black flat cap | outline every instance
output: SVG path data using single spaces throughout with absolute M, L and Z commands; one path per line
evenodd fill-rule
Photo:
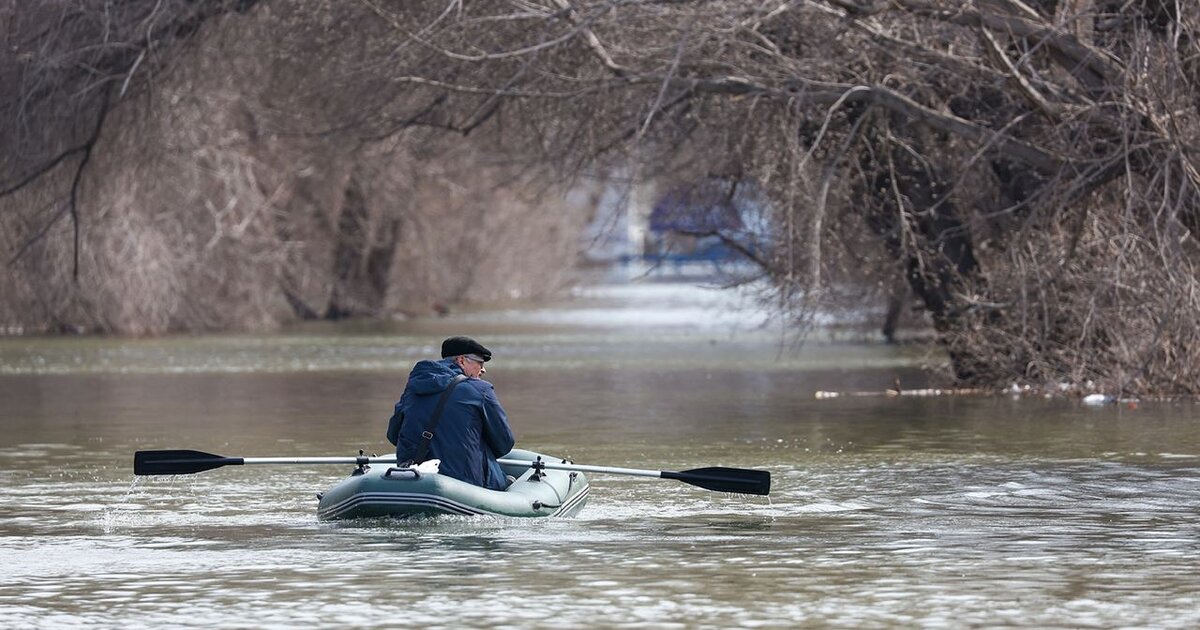
M 473 339 L 465 336 L 454 336 L 444 340 L 441 347 L 441 352 L 442 358 L 452 357 L 461 355 L 472 354 L 476 355 L 485 361 L 489 361 L 492 357 L 492 352 Z

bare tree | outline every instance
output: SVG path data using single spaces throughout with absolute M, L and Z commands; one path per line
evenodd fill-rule
M 779 288 L 780 303 L 804 315 L 862 275 L 862 266 L 847 266 L 870 241 L 883 252 L 875 279 L 900 272 L 929 313 L 959 382 L 1100 382 L 1123 390 L 1195 392 L 1200 383 L 1196 367 L 1196 285 L 1197 171 L 1192 153 L 1198 129 L 1196 14 L 1170 2 L 877 1 L 637 2 L 554 0 L 545 3 L 456 3 L 448 16 L 419 30 L 406 27 L 404 3 L 368 3 L 383 19 L 430 51 L 433 59 L 392 78 L 472 105 L 443 126 L 463 129 L 481 113 L 508 112 L 522 122 L 520 138 L 549 159 L 574 170 L 632 159 L 645 177 L 701 180 L 736 173 L 765 187 L 776 211 L 773 248 L 753 258 Z
M 213 81 L 189 84 L 217 96 L 212 108 L 242 143 L 225 145 L 211 128 L 184 135 L 171 125 L 143 146 L 190 146 L 232 176 L 217 178 L 230 192 L 196 194 L 182 205 L 209 202 L 222 235 L 261 234 L 261 266 L 238 286 L 277 286 L 253 311 L 274 322 L 277 305 L 310 316 L 372 311 L 395 297 L 379 287 L 451 286 L 433 267 L 398 277 L 415 235 L 448 226 L 496 226 L 494 210 L 537 207 L 531 195 L 554 171 L 558 191 L 581 178 L 623 172 L 670 187 L 705 181 L 744 182 L 762 192 L 771 229 L 746 246 L 747 234 L 717 231 L 715 235 L 742 249 L 776 288 L 777 303 L 803 324 L 810 314 L 848 297 L 889 294 L 900 277 L 928 313 L 959 383 L 1098 383 L 1121 391 L 1195 393 L 1200 387 L 1196 233 L 1200 182 L 1193 153 L 1200 127 L 1200 20 L 1192 6 L 1159 0 L 691 0 L 528 0 L 427 3 L 381 0 L 312 2 L 261 2 L 245 15 L 208 20 L 201 43 L 172 58 L 172 84 L 227 53 L 239 79 L 231 90 Z M 43 177 L 62 191 L 79 187 L 53 168 L 97 126 L 94 115 L 70 117 L 76 140 L 34 145 L 57 148 L 6 166 L 6 192 Z M 46 217 L 27 208 L 64 206 L 30 193 L 11 250 L 30 250 Z M 439 160 L 464 156 L 481 175 L 468 193 Z M 376 160 L 411 170 L 409 179 L 381 186 Z M 89 111 L 137 117 L 129 103 L 97 98 Z M 212 242 L 244 260 L 248 247 L 224 236 Z M 434 194 L 402 213 L 384 209 Z M 545 222 L 551 211 L 501 225 Z M 257 54 L 244 54 L 238 42 L 261 41 Z M 179 234 L 165 237 L 163 248 L 176 252 Z M 427 249 L 433 256 L 455 241 L 451 237 Z M 114 76 L 129 76 L 136 54 Z M 520 183 L 493 195 L 500 182 Z M 106 94 L 121 94 L 113 78 Z
M 382 317 L 429 313 L 435 304 L 535 295 L 563 286 L 575 255 L 576 241 L 539 238 L 514 248 L 517 236 L 556 230 L 569 235 L 585 213 L 562 202 L 562 188 L 544 185 L 527 165 L 498 165 L 494 131 L 448 134 L 437 115 L 446 98 L 388 80 L 392 62 L 414 63 L 424 53 L 409 46 L 362 3 L 151 2 L 40 2 L 18 11 L 14 2 L 0 13 L 8 43 L 0 67 L 6 85 L 0 131 L 5 146 L 0 165 L 0 246 L 6 254 L 0 281 L 0 321 L 7 329 L 92 330 L 144 335 L 177 330 L 268 328 L 299 318 Z M 435 22 L 441 7 L 413 19 Z

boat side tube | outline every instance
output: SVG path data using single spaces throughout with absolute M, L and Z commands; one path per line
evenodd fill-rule
M 360 474 L 351 475 L 320 496 L 317 515 L 323 520 L 333 520 L 389 516 L 398 517 L 445 514 L 477 516 L 524 517 L 573 516 L 585 505 L 589 491 L 588 480 L 579 471 L 539 470 L 527 465 L 501 467 L 518 479 L 503 491 L 490 490 L 439 474 L 422 472 L 412 468 L 394 466 L 367 468 Z M 535 461 L 546 457 L 530 451 L 514 450 L 504 458 L 525 461 Z

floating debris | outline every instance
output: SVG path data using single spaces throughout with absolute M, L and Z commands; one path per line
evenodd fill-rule
M 1099 406 L 1111 404 L 1116 402 L 1116 399 L 1111 396 L 1105 394 L 1095 393 L 1086 396 L 1082 398 L 1082 403 L 1091 406 Z
M 890 389 L 879 391 L 837 392 L 829 391 L 817 391 L 815 395 L 816 399 L 825 399 L 847 397 L 924 397 L 970 395 L 994 395 L 996 391 L 979 388 L 952 388 L 948 389 L 934 388 L 904 390 Z

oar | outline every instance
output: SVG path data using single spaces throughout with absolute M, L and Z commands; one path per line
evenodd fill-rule
M 378 463 L 395 463 L 395 456 L 372 457 L 361 456 L 355 457 L 265 457 L 255 458 L 227 457 L 194 450 L 153 450 L 135 452 L 134 465 L 134 475 L 164 475 L 191 474 L 230 465 L 283 464 L 343 464 L 362 465 Z
M 692 485 L 715 491 L 760 495 L 768 495 L 770 488 L 770 471 L 761 470 L 720 467 L 708 467 L 677 472 L 583 465 L 542 461 L 538 462 L 523 460 L 499 459 L 499 464 L 517 466 L 539 466 L 551 469 L 611 474 L 619 474 L 655 478 L 673 479 Z
M 345 464 L 358 465 L 396 463 L 396 456 L 368 457 L 266 457 L 254 458 L 228 457 L 192 450 L 135 451 L 134 475 L 164 475 L 191 474 L 231 465 L 282 464 Z M 500 459 L 499 464 L 530 467 L 535 465 L 550 469 L 671 479 L 715 491 L 761 495 L 768 495 L 770 487 L 770 472 L 762 470 L 716 467 L 708 467 L 677 472 L 608 467 L 539 461 Z

